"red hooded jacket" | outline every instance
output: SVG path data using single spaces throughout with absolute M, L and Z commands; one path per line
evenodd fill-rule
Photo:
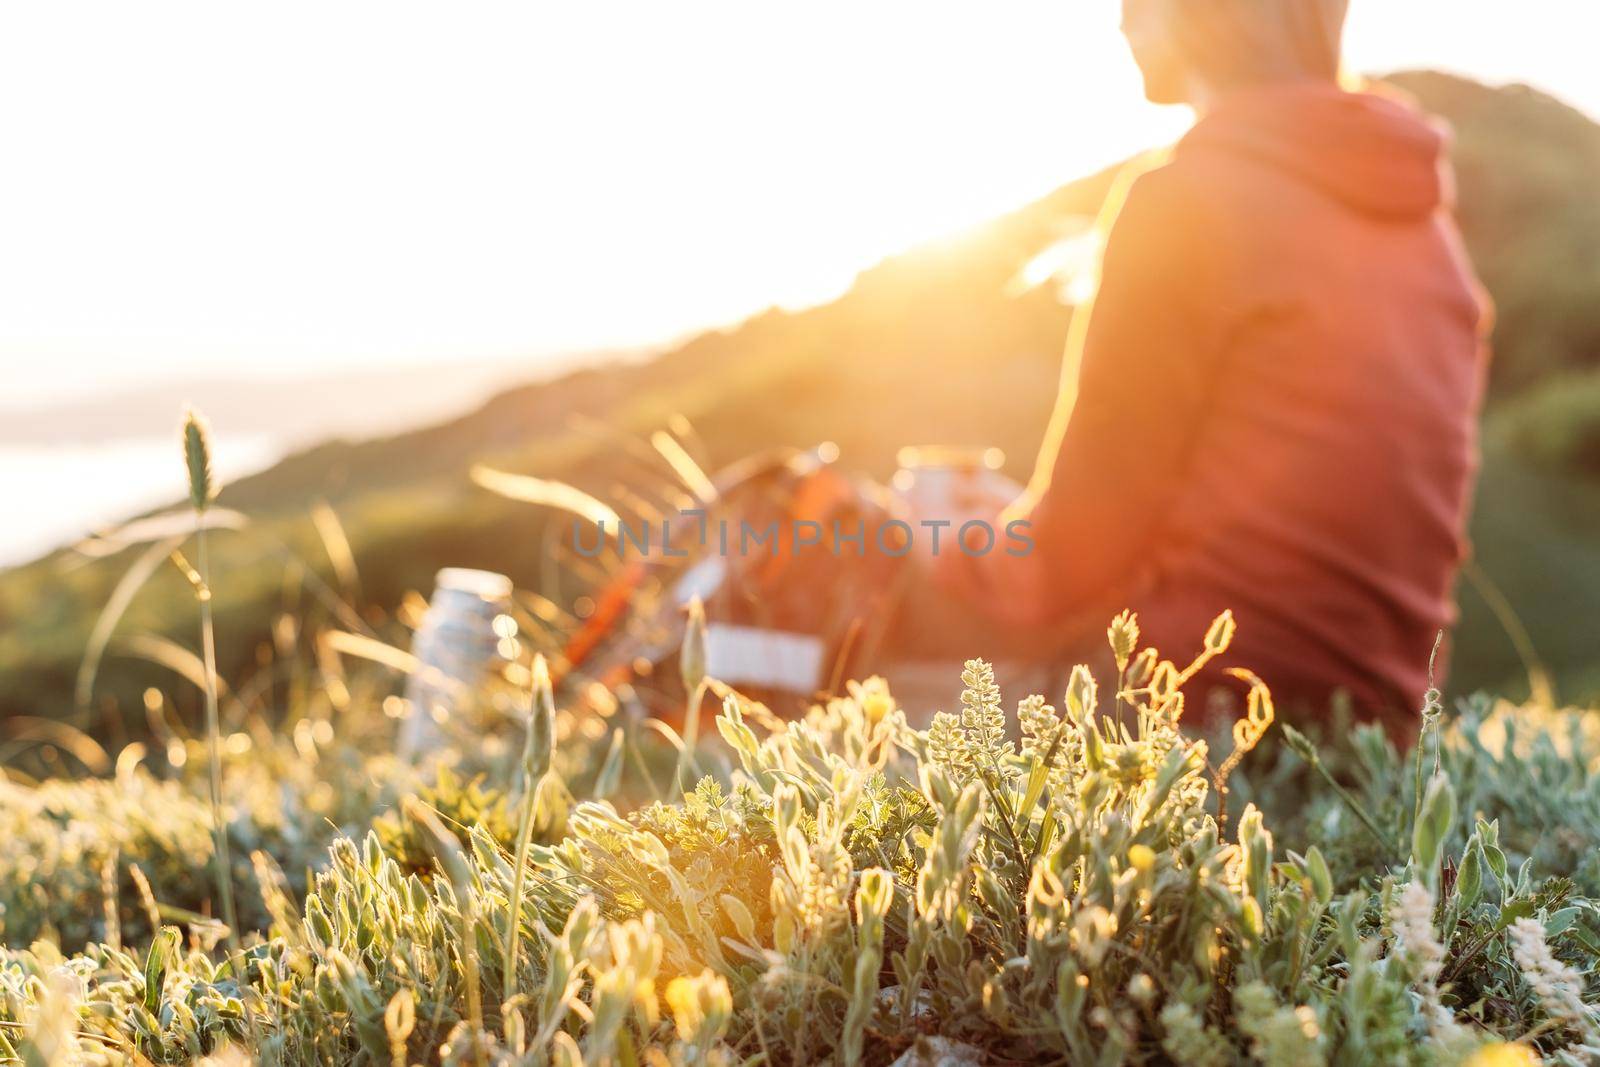
M 1136 608 L 1147 641 L 1181 664 L 1196 650 L 1211 618 L 1230 607 L 1240 627 L 1227 661 L 1255 669 L 1279 696 L 1320 702 L 1342 687 L 1370 714 L 1418 707 L 1436 634 L 1455 619 L 1450 589 L 1465 552 L 1463 528 L 1476 466 L 1476 416 L 1483 384 L 1485 303 L 1448 212 L 1450 189 L 1441 131 L 1396 99 L 1316 84 L 1288 84 L 1243 92 L 1218 102 L 1157 168 L 1143 172 L 1112 200 L 1098 296 L 1076 317 L 1061 398 L 1026 505 L 1035 547 L 1025 559 L 984 557 L 988 589 L 1028 620 L 1086 618 L 1103 628 L 1107 611 Z

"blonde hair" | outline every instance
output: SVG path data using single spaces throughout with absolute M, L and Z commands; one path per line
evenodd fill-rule
M 1336 81 L 1340 78 L 1341 40 L 1349 0 L 1166 0 L 1176 43 L 1191 69 L 1220 88 L 1234 88 L 1275 81 L 1312 80 Z

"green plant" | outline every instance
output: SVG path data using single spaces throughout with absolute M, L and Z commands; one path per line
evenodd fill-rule
M 787 724 L 759 715 L 729 691 L 700 762 L 722 769 L 676 799 L 623 812 L 604 800 L 580 801 L 548 841 L 526 833 L 543 782 L 561 784 L 549 750 L 558 711 L 537 683 L 512 820 L 503 795 L 449 776 L 360 839 L 334 839 L 299 903 L 289 878 L 265 851 L 251 857 L 264 928 L 223 959 L 165 926 L 142 954 L 99 943 L 67 958 L 46 944 L 0 956 L 0 1055 L 187 1062 L 241 1047 L 268 1063 L 709 1064 L 960 1060 L 1229 1064 L 1586 1062 L 1599 1042 L 1593 970 L 1600 957 L 1600 918 L 1583 865 L 1600 844 L 1600 820 L 1589 819 L 1599 735 L 1585 716 L 1471 704 L 1458 717 L 1439 712 L 1421 797 L 1415 797 L 1416 764 L 1374 729 L 1336 745 L 1298 735 L 1289 755 L 1233 757 L 1261 743 L 1273 716 L 1263 688 L 1221 757 L 1181 728 L 1183 680 L 1194 672 L 1138 645 L 1131 615 L 1111 629 L 1120 678 L 1106 696 L 1086 669 L 1075 670 L 1060 709 L 1035 695 L 1007 715 L 987 665 L 967 663 L 961 711 L 912 729 L 883 681 L 871 678 Z M 1268 781 L 1306 801 L 1307 815 L 1270 830 Z M 1220 620 L 1201 657 L 1225 655 L 1232 628 Z M 1250 801 L 1225 822 L 1219 784 Z M 189 824 L 205 839 L 204 803 L 195 797 Z M 150 783 L 166 797 L 189 796 L 178 783 Z M 1347 806 L 1370 806 L 1371 833 Z M 1551 794 L 1545 810 L 1526 804 L 1533 792 Z M 85 856 L 85 888 L 101 861 Z
M 215 865 L 220 899 L 229 942 L 235 954 L 239 951 L 239 928 L 233 894 L 231 861 L 222 794 L 222 735 L 218 706 L 215 639 L 211 608 L 211 591 L 208 582 L 209 564 L 205 517 L 216 491 L 212 482 L 208 426 L 193 409 L 186 413 L 182 431 L 183 448 L 188 477 L 189 497 L 195 520 L 198 568 L 191 576 L 199 606 L 203 656 L 210 799 L 217 861 Z

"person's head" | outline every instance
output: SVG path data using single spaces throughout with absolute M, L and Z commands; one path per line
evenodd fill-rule
M 1278 81 L 1336 80 L 1339 72 L 1342 30 L 1349 0 L 1123 0 L 1122 29 L 1143 75 L 1146 96 L 1155 103 L 1195 103 L 1204 95 Z

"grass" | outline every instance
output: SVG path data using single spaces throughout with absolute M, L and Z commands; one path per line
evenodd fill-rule
M 1415 762 L 1374 727 L 1332 741 L 1272 733 L 1270 694 L 1226 737 L 1185 733 L 1180 663 L 1138 648 L 1136 618 L 1113 624 L 1121 680 L 1076 673 L 1059 709 L 1032 696 L 1007 713 L 985 663 L 967 664 L 961 710 L 914 730 L 880 679 L 859 684 L 787 725 L 731 694 L 696 757 L 708 774 L 670 801 L 557 800 L 561 826 L 536 806 L 615 773 L 618 722 L 596 731 L 536 681 L 526 735 L 507 714 L 506 743 L 449 759 L 441 784 L 371 788 L 395 770 L 369 752 L 392 720 L 354 705 L 311 747 L 317 764 L 294 766 L 296 723 L 267 739 L 277 749 L 228 759 L 229 835 L 252 855 L 241 876 L 243 952 L 221 952 L 205 883 L 209 774 L 155 773 L 125 758 L 115 779 L 9 784 L 1 808 L 24 845 L 0 871 L 6 949 L 0 956 L 0 1054 L 23 1062 L 188 1062 L 229 1053 L 276 1063 L 882 1063 L 966 1054 L 1001 1063 L 1327 1063 L 1586 1062 L 1600 1036 L 1593 968 L 1600 955 L 1600 731 L 1588 715 L 1475 701 L 1439 714 L 1419 798 Z M 354 812 L 319 840 L 267 827 L 271 792 L 307 810 Z M 637 757 L 669 776 L 679 754 L 660 740 Z M 1224 655 L 1233 628 L 1219 623 L 1203 656 Z M 150 889 L 124 892 L 121 869 L 145 872 Z

